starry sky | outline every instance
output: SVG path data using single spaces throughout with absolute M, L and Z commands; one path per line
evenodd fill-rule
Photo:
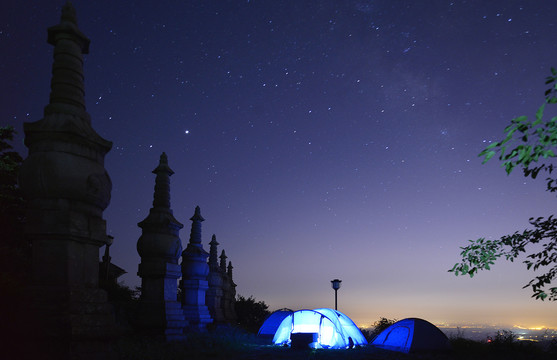
M 521 114 L 532 116 L 543 101 L 544 79 L 557 64 L 556 1 L 473 0 L 467 1 L 335 0 L 106 1 L 73 1 L 81 31 L 91 39 L 90 54 L 85 56 L 86 105 L 96 131 L 114 144 L 104 164 L 113 181 L 112 200 L 104 214 L 108 233 L 115 238 L 111 251 L 112 261 L 129 272 L 121 278 L 128 286 L 138 286 L 136 241 L 142 233 L 136 224 L 146 217 L 151 206 L 155 176 L 151 173 L 164 150 L 175 173 L 171 179 L 171 201 L 175 217 L 185 225 L 179 235 L 185 248 L 195 206 L 201 206 L 205 250 L 213 233 L 233 264 L 238 293 L 265 301 L 271 309 L 334 307 L 331 279 L 342 278 L 338 308 L 364 327 L 381 318 L 421 317 L 437 324 L 467 325 L 476 324 L 557 328 L 556 303 L 533 301 L 530 289 L 521 289 L 534 274 L 519 263 L 502 263 L 472 279 L 448 273 L 468 239 L 495 238 L 527 227 L 529 217 L 552 215 L 557 198 L 546 192 L 543 180 L 526 180 L 519 171 L 508 177 L 495 159 L 482 166 L 478 153 L 492 141 L 500 140 L 510 119 Z M 46 43 L 46 28 L 59 23 L 62 0 L 5 0 L 0 6 L 0 125 L 13 124 L 18 132 L 15 147 L 24 155 L 22 123 L 39 120 L 48 101 L 53 47 Z

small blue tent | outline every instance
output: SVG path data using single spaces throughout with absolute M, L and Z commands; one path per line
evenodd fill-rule
M 338 349 L 347 348 L 351 346 L 362 346 L 368 344 L 361 332 L 350 318 L 344 314 L 338 311 L 330 309 L 317 309 L 313 310 L 298 310 L 285 317 L 277 329 L 272 342 L 277 345 L 294 345 L 296 340 L 311 337 L 307 342 L 311 348 L 325 348 Z
M 450 349 L 450 345 L 447 336 L 436 326 L 425 320 L 417 318 L 406 318 L 395 323 L 383 331 L 373 340 L 372 345 L 386 349 L 406 353 L 420 351 L 433 351 L 446 350 Z
M 279 326 L 284 319 L 288 316 L 293 313 L 293 310 L 285 308 L 275 311 L 270 315 L 269 315 L 260 328 L 257 336 L 266 339 L 272 340 Z

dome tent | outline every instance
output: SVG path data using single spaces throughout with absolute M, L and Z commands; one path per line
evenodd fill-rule
M 359 329 L 353 321 L 346 315 L 336 310 L 328 308 L 321 308 L 313 310 L 332 318 L 335 316 L 338 318 L 339 323 L 341 327 L 341 331 L 346 339 L 352 339 L 354 346 L 367 345 L 367 341 Z
M 279 326 L 284 319 L 288 316 L 293 313 L 293 310 L 285 308 L 275 311 L 269 315 L 260 328 L 258 332 L 258 337 L 267 339 L 272 340 Z
M 336 310 L 328 309 L 316 309 L 314 310 L 300 310 L 296 311 L 284 318 L 276 331 L 273 341 L 274 345 L 289 345 L 294 346 L 298 338 L 301 339 L 314 348 L 321 348 L 340 349 L 355 346 L 366 345 L 367 342 L 361 332 L 349 317 Z
M 450 350 L 450 345 L 447 336 L 436 326 L 425 320 L 417 318 L 406 318 L 395 323 L 383 331 L 373 340 L 372 345 L 386 349 L 406 353 L 420 351 L 431 351 Z

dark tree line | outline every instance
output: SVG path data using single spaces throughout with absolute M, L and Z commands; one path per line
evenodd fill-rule
M 21 288 L 21 283 L 25 280 L 29 266 L 30 248 L 23 235 L 25 216 L 25 208 L 18 184 L 18 173 L 23 159 L 13 148 L 10 143 L 14 139 L 15 131 L 12 126 L 0 127 L 0 286 L 3 297 L 14 296 Z
M 237 315 L 238 326 L 249 332 L 257 334 L 262 324 L 270 314 L 267 304 L 263 301 L 258 301 L 252 296 L 246 298 L 240 295 L 238 295 L 236 299 L 235 306 L 236 315 Z
M 30 264 L 30 244 L 24 239 L 25 205 L 18 184 L 18 173 L 23 159 L 13 148 L 10 143 L 14 140 L 15 131 L 12 126 L 0 127 L 0 320 L 0 333 L 9 337 L 4 340 L 10 344 L 9 336 L 17 336 L 23 329 L 24 316 L 26 312 L 25 307 L 25 286 L 28 280 Z

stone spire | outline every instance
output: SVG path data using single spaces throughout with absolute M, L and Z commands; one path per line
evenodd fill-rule
M 220 268 L 222 273 L 226 274 L 227 270 L 227 257 L 225 253 L 225 250 L 223 249 L 220 256 Z
M 146 231 L 155 231 L 177 237 L 171 241 L 174 247 L 172 249 L 173 253 L 168 256 L 179 258 L 181 251 L 181 243 L 178 237 L 178 232 L 184 226 L 174 218 L 172 209 L 170 207 L 170 176 L 174 174 L 172 170 L 168 165 L 168 159 L 166 153 L 163 152 L 160 157 L 159 164 L 151 173 L 156 174 L 153 201 L 153 206 L 150 210 L 149 215 L 137 225 Z M 138 251 L 141 251 L 140 246 L 138 242 Z M 161 248 L 162 252 L 168 250 Z
M 233 283 L 233 268 L 231 260 L 228 264 L 227 272 L 229 279 L 229 281 Z
M 165 152 L 163 152 L 160 157 L 160 161 L 158 167 L 152 171 L 156 174 L 154 198 L 153 203 L 153 207 L 159 209 L 162 211 L 170 211 L 170 176 L 174 174 L 172 170 L 168 165 L 168 161 L 167 156 Z
M 36 122 L 24 123 L 25 144 L 29 149 L 29 155 L 20 172 L 20 184 L 27 198 L 60 198 L 80 201 L 93 205 L 92 207 L 82 207 L 83 211 L 94 213 L 97 218 L 109 204 L 112 184 L 104 167 L 104 157 L 113 144 L 99 136 L 92 127 L 90 115 L 85 111 L 83 64 L 83 55 L 88 53 L 89 39 L 78 29 L 75 10 L 68 1 L 63 7 L 60 24 L 48 28 L 48 43 L 54 45 L 54 60 L 52 68 L 51 91 L 49 104 L 44 108 L 44 118 Z M 93 235 L 102 246 L 106 241 L 106 234 L 104 229 Z M 49 170 L 42 170 L 49 165 Z
M 85 112 L 83 62 L 82 54 L 88 54 L 90 41 L 78 28 L 75 10 L 69 1 L 62 7 L 62 14 L 60 24 L 49 28 L 47 40 L 49 44 L 54 45 L 54 60 L 52 71 L 50 102 L 45 108 L 45 116 L 52 113 L 68 113 L 83 116 Z
M 230 322 L 233 323 L 236 321 L 237 317 L 235 309 L 236 293 L 236 285 L 233 280 L 233 267 L 231 262 L 229 262 L 227 271 L 229 287 L 227 293 L 226 300 L 228 308 L 225 312 L 228 317 Z
M 210 244 L 209 268 L 208 283 L 209 287 L 206 293 L 206 302 L 207 306 L 215 324 L 220 324 L 225 322 L 222 304 L 223 288 L 223 279 L 220 271 L 220 267 L 218 261 L 218 252 L 217 247 L 219 244 L 216 239 L 216 235 L 213 235 Z
M 234 308 L 235 298 L 236 293 L 235 290 L 236 285 L 232 282 L 232 267 L 231 263 L 227 266 L 227 257 L 224 250 L 223 250 L 220 257 L 220 274 L 222 278 L 222 286 L 223 290 L 222 303 L 223 313 L 224 317 L 228 323 L 234 323 L 236 319 L 236 316 Z
M 210 247 L 209 265 L 210 271 L 214 271 L 215 269 L 219 269 L 218 258 L 218 252 L 217 247 L 219 244 L 216 239 L 216 235 L 214 234 L 213 233 L 211 242 L 209 243 Z
M 92 359 L 110 357 L 109 340 L 115 333 L 114 321 L 104 291 L 98 288 L 99 274 L 99 248 L 109 242 L 103 212 L 110 202 L 111 181 L 104 167 L 104 157 L 111 148 L 112 143 L 100 137 L 92 127 L 90 116 L 85 111 L 83 65 L 82 55 L 88 52 L 89 41 L 78 28 L 74 8 L 68 3 L 63 7 L 60 23 L 48 29 L 48 43 L 54 45 L 50 101 L 45 108 L 43 118 L 37 121 L 24 123 L 25 143 L 29 152 L 19 171 L 19 184 L 26 202 L 26 217 L 25 236 L 32 244 L 31 274 L 28 297 L 32 303 L 28 309 L 37 323 L 29 325 L 37 335 L 36 344 L 42 341 L 52 344 L 42 344 L 39 348 L 52 350 L 53 354 L 41 354 L 40 357 L 65 359 L 86 357 Z
M 200 207 L 196 206 L 194 213 L 194 214 L 190 219 L 192 222 L 192 224 L 190 236 L 190 244 L 197 245 L 201 244 L 201 236 L 202 222 L 206 220 L 201 216 L 200 211 Z
M 148 216 L 137 225 L 142 228 L 142 234 L 137 243 L 137 250 L 141 258 L 138 274 L 142 279 L 141 308 L 141 316 L 138 320 L 138 324 L 144 333 L 162 337 L 167 340 L 181 340 L 185 338 L 183 331 L 187 324 L 181 307 L 177 300 L 177 280 L 181 275 L 180 266 L 178 262 L 182 250 L 182 246 L 178 234 L 183 225 L 174 218 L 170 205 L 170 177 L 174 172 L 169 168 L 166 153 L 161 153 L 159 164 L 153 171 L 156 176 L 155 182 L 153 206 L 150 210 Z

